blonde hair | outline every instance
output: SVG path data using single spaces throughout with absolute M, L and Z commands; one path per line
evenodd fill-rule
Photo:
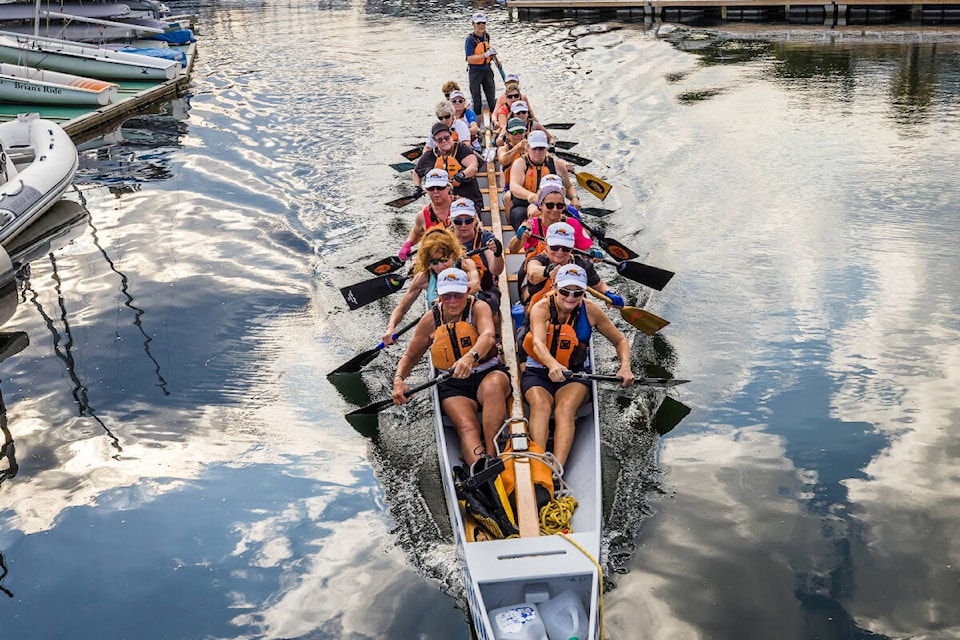
M 511 89 L 515 89 L 519 90 L 519 81 L 515 81 L 511 80 L 512 81 L 507 81 L 505 84 L 505 88 L 508 92 Z
M 452 232 L 443 227 L 430 227 L 423 237 L 421 245 L 417 253 L 414 269 L 415 273 L 426 272 L 430 266 L 429 262 L 435 254 L 449 255 L 455 260 L 462 257 L 465 253 L 462 245 Z
M 455 110 L 453 105 L 451 101 L 445 99 L 437 103 L 435 110 L 435 114 L 438 118 L 443 115 L 455 115 Z
M 461 90 L 459 85 L 456 81 L 450 80 L 445 82 L 442 87 L 442 91 L 445 95 L 450 93 L 455 90 Z

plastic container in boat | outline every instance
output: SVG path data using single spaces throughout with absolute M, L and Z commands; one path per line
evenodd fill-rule
M 515 605 L 499 608 L 490 612 L 489 617 L 494 634 L 495 640 L 548 640 L 546 630 L 536 604 L 521 603 Z
M 574 591 L 569 589 L 539 605 L 539 611 L 549 640 L 569 640 L 573 638 L 584 640 L 588 638 L 588 630 L 589 618 L 580 599 Z
M 514 324 L 514 328 L 517 329 L 523 324 L 525 313 L 525 309 L 523 305 L 519 303 L 517 303 L 511 306 L 511 313 Z

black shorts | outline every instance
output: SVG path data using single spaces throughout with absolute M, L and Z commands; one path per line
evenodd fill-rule
M 591 381 L 587 380 L 566 379 L 564 382 L 556 383 L 549 378 L 549 373 L 547 369 L 543 367 L 532 367 L 528 365 L 521 376 L 521 393 L 525 396 L 528 390 L 534 387 L 543 387 L 554 397 L 558 390 L 566 385 L 573 383 L 582 384 L 591 387 Z M 582 371 L 585 370 L 581 368 L 576 371 Z
M 497 371 L 502 371 L 507 374 L 509 382 L 509 372 L 506 366 L 502 363 L 478 373 L 471 374 L 468 378 L 462 379 L 449 378 L 438 385 L 438 396 L 441 401 L 447 398 L 454 397 L 466 397 L 472 400 L 477 401 L 478 390 L 481 383 L 486 376 L 492 372 Z

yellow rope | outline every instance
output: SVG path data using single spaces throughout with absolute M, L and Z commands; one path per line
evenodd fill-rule
M 584 548 L 563 532 L 557 533 L 566 540 L 584 554 L 594 565 L 598 572 L 598 592 L 599 596 L 598 603 L 599 629 L 600 627 L 599 640 L 603 640 L 604 636 L 603 605 L 603 572 L 601 567 L 595 558 Z
M 570 524 L 573 514 L 579 503 L 570 495 L 552 500 L 540 510 L 540 529 L 542 534 L 547 535 L 551 535 L 563 532 L 573 532 Z

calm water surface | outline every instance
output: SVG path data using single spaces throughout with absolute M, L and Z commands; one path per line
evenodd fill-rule
M 0 605 L 4 638 L 467 638 L 457 569 L 435 475 L 430 418 L 422 403 L 385 419 L 375 441 L 347 425 L 341 414 L 383 393 L 397 353 L 386 354 L 338 391 L 325 373 L 378 341 L 390 303 L 349 313 L 337 289 L 367 276 L 360 265 L 396 251 L 416 211 L 382 206 L 410 188 L 388 165 L 427 131 L 443 80 L 464 78 L 461 48 L 471 7 L 436 3 L 289 2 L 172 3 L 201 14 L 202 45 L 189 97 L 133 119 L 108 140 L 86 145 L 74 199 L 88 209 L 54 244 L 32 251 L 8 330 L 26 333 L 0 365 L 0 390 L 6 413 L 0 479 Z M 956 282 L 960 272 L 960 57 L 955 43 L 889 34 L 841 41 L 797 31 L 768 41 L 676 32 L 659 37 L 635 24 L 586 29 L 570 23 L 516 23 L 494 8 L 489 29 L 508 71 L 517 71 L 544 119 L 577 122 L 563 137 L 595 162 L 586 169 L 614 183 L 608 228 L 651 263 L 678 272 L 668 288 L 653 295 L 614 280 L 615 288 L 673 322 L 658 341 L 635 338 L 635 357 L 693 381 L 670 394 L 693 411 L 661 439 L 646 424 L 662 395 L 620 400 L 607 417 L 608 590 L 606 619 L 609 638 L 960 638 L 960 486 L 957 479 L 960 318 Z

